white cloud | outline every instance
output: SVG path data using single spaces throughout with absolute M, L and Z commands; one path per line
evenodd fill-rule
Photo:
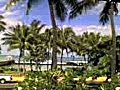
M 2 21 L 4 21 L 9 25 L 15 25 L 19 23 L 20 23 L 20 21 L 23 16 L 23 10 L 21 10 L 23 6 L 24 8 L 24 6 L 22 3 L 21 6 L 18 6 L 20 7 L 13 10 L 13 8 L 9 10 L 5 10 L 5 4 L 9 1 L 7 0 L 0 0 L 1 5 L 0 6 L 0 15 L 2 15 L 6 18 Z
M 87 25 L 82 26 L 76 25 L 78 26 L 72 26 L 74 31 L 76 34 L 77 35 L 83 34 L 84 32 L 88 32 L 101 33 L 101 35 L 111 35 L 111 26 L 109 25 L 104 26 L 100 25 L 91 25 L 85 26 Z M 118 25 L 116 25 L 115 30 L 116 30 L 116 34 L 119 35 L 120 35 L 120 26 Z M 67 25 L 63 25 L 66 27 L 67 27 Z
M 74 26 L 68 25 L 64 25 L 62 26 L 63 28 L 68 27 L 72 27 L 74 31 L 76 34 L 76 35 L 80 35 L 84 33 L 84 32 L 88 32 L 101 33 L 101 35 L 111 35 L 111 26 L 109 25 L 104 25 L 106 26 L 100 25 L 78 25 Z M 120 35 L 120 25 L 116 25 L 115 28 L 116 34 L 119 35 Z M 44 28 L 43 33 L 46 28 L 50 28 L 53 26 L 45 26 L 47 27 L 43 28 L 43 30 Z M 60 26 L 59 28 L 61 28 Z
M 2 13 L 5 9 L 5 6 L 1 7 L 0 6 L 0 11 L 2 11 Z
M 104 1 L 100 1 L 99 4 L 86 12 L 88 15 L 99 15 L 101 11 L 102 11 L 105 4 L 105 2 Z M 118 3 L 118 8 L 119 12 L 118 15 L 120 15 L 120 3 Z
M 21 12 L 18 10 L 14 10 L 16 11 L 7 11 L 2 14 L 4 17 L 9 17 L 10 16 L 17 15 Z
M 17 20 L 15 20 L 8 18 L 3 19 L 2 21 L 6 22 L 7 26 L 10 27 L 8 26 L 13 26 L 18 24 L 22 24 L 22 22 Z
M 101 1 L 98 5 L 94 7 L 90 10 L 88 10 L 87 14 L 92 15 L 99 15 L 103 8 L 105 4 L 105 2 Z

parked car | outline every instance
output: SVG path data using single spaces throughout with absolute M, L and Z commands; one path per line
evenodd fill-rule
M 11 81 L 12 80 L 12 76 L 8 74 L 0 74 L 0 83 L 2 83 L 2 84 L 6 82 L 7 81 Z
M 12 82 L 23 82 L 25 79 L 25 75 L 21 75 L 23 74 L 19 75 L 12 75 Z

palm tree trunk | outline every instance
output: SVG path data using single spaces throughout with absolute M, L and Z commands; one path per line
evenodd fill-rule
M 49 65 L 50 55 L 50 49 L 51 39 L 50 37 L 48 44 L 48 54 L 47 67 L 47 72 L 49 68 L 49 67 L 48 63 Z M 48 36 L 50 36 L 49 34 Z
M 26 70 L 25 67 L 25 59 L 23 59 L 23 72 L 24 74 Z
M 49 68 L 49 64 L 48 66 L 49 63 L 50 57 L 50 53 L 49 49 L 51 48 L 48 48 L 48 55 L 47 66 L 47 72 Z M 50 46 L 51 45 L 47 46 L 50 47 Z
M 20 62 L 22 55 L 22 49 L 20 49 L 20 53 L 18 61 L 18 71 L 20 71 Z
M 110 20 L 111 26 L 112 40 L 112 53 L 111 66 L 111 79 L 113 82 L 113 76 L 115 75 L 116 71 L 116 35 L 114 23 L 113 12 L 114 12 L 113 9 L 114 6 L 112 4 L 110 11 L 109 9 L 110 15 Z M 112 85 L 112 87 L 113 87 L 113 86 Z
M 63 49 L 62 47 L 61 58 L 61 71 L 62 69 L 62 63 L 63 53 Z
M 85 63 L 87 63 L 85 55 L 83 55 L 83 56 Z
M 67 57 L 68 62 L 69 60 L 68 53 L 68 49 L 66 49 Z
M 25 59 L 23 57 L 23 72 L 24 74 L 26 70 L 25 67 Z M 24 56 L 24 52 L 23 50 L 23 54 Z
M 39 69 L 41 72 L 41 63 L 39 63 Z
M 49 68 L 49 64 L 48 66 L 49 63 L 49 60 L 47 60 L 47 72 Z
M 35 58 L 36 64 L 36 71 L 39 71 L 39 62 L 37 58 Z
M 32 60 L 30 60 L 30 65 L 31 73 L 33 71 L 32 62 Z
M 57 27 L 55 19 L 54 11 L 53 2 L 50 0 L 48 0 L 49 7 L 50 11 L 51 20 L 53 28 L 53 45 L 52 58 L 52 63 L 51 67 L 52 71 L 53 69 L 57 69 L 57 47 L 56 43 L 57 39 Z
M 72 59 L 74 62 L 74 57 L 73 52 L 72 50 Z

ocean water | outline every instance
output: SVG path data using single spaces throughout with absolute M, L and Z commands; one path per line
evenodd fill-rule
M 79 56 L 80 57 L 63 57 L 62 60 L 65 61 L 80 61 L 84 60 L 83 57 Z M 18 61 L 19 56 L 13 55 L 0 55 L 0 60 L 5 60 L 9 59 L 10 56 L 13 60 Z M 60 57 L 59 56 L 57 60 L 60 61 Z M 51 60 L 53 58 L 48 59 Z

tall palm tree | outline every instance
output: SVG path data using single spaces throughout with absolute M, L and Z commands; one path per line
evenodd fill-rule
M 46 43 L 45 44 L 47 47 L 48 52 L 47 50 L 48 56 L 47 65 L 47 71 L 49 69 L 49 65 L 48 67 L 49 61 L 48 60 L 52 59 L 51 58 L 51 51 L 53 44 L 52 46 L 53 40 L 53 29 L 51 27 L 50 29 L 46 29 L 44 33 L 41 34 L 41 40 Z
M 29 42 L 29 46 L 25 48 L 28 50 L 30 55 L 29 55 L 31 58 L 30 58 L 31 71 L 34 70 L 32 69 L 32 62 L 34 60 L 35 56 L 33 56 L 34 55 L 34 53 L 37 53 L 37 51 L 33 49 L 37 49 L 41 43 L 41 34 L 40 34 L 41 30 L 44 28 L 45 24 L 42 24 L 40 25 L 40 21 L 34 20 L 32 22 L 28 28 L 29 28 L 29 32 L 30 32 L 28 39 L 27 39 L 27 42 Z M 38 53 L 39 53 L 39 52 Z M 36 56 L 37 57 L 37 56 Z M 38 58 L 37 59 L 38 59 Z
M 64 34 L 64 30 L 63 29 L 58 31 L 58 35 L 57 46 L 59 46 L 61 50 L 61 56 L 60 60 L 61 62 L 61 66 L 60 67 L 62 71 L 62 64 L 63 52 L 66 47 L 65 39 Z
M 117 52 L 116 50 L 117 53 L 116 60 L 116 66 L 118 73 L 120 70 L 120 36 L 118 36 L 116 37 L 116 41 L 117 45 L 116 43 L 117 48 Z
M 73 45 L 72 42 L 71 42 L 74 37 L 75 37 L 75 33 L 71 27 L 68 27 L 64 28 L 64 30 L 65 43 L 66 49 L 65 47 L 66 51 L 68 60 L 69 60 L 68 55 L 69 51 L 67 50 L 71 50 L 72 51 L 73 47 L 72 49 L 70 48 L 74 46 Z
M 9 28 L 13 31 L 10 31 L 6 32 L 5 31 L 4 36 L 6 36 L 1 39 L 4 40 L 3 44 L 8 45 L 9 45 L 9 46 L 8 50 L 19 49 L 20 53 L 18 63 L 19 71 L 20 69 L 20 63 L 21 57 L 25 56 L 24 55 L 24 52 L 25 48 L 28 44 L 28 42 L 26 42 L 28 35 L 29 34 L 27 26 L 23 24 L 22 26 L 19 25 L 12 27 Z
M 55 16 L 58 17 L 59 20 L 64 21 L 66 17 L 67 13 L 66 3 L 67 4 L 71 6 L 76 5 L 74 4 L 78 1 L 76 0 L 48 0 L 49 9 L 50 13 L 51 23 L 52 23 L 53 31 L 54 32 L 53 35 L 54 38 L 52 39 L 54 40 L 53 44 L 52 59 L 52 64 L 51 69 L 56 69 L 57 67 L 57 48 L 56 44 L 57 36 L 57 25 L 55 20 Z M 37 2 L 42 0 L 28 0 L 27 7 L 27 14 L 31 8 L 33 4 L 40 4 Z M 8 4 L 6 5 L 6 9 L 7 9 L 11 6 L 13 6 L 13 4 L 16 4 L 22 0 L 9 0 Z
M 112 51 L 113 55 L 112 53 L 111 66 L 111 76 L 112 76 L 114 75 L 116 70 L 115 71 L 116 61 L 116 36 L 114 24 L 114 18 L 113 20 L 114 11 L 116 15 L 118 13 L 118 9 L 117 6 L 119 2 L 120 4 L 120 1 L 118 0 L 81 0 L 83 1 L 79 1 L 76 5 L 72 6 L 72 9 L 70 13 L 70 18 L 73 18 L 80 14 L 81 14 L 89 9 L 92 9 L 92 7 L 96 6 L 100 3 L 98 2 L 104 1 L 105 3 L 105 4 L 102 11 L 100 15 L 100 23 L 101 21 L 103 25 L 108 22 L 109 18 L 110 19 L 111 25 L 112 39 L 112 46 L 113 44 L 112 49 Z
M 57 44 L 60 48 L 61 50 L 61 70 L 62 68 L 62 61 L 63 55 L 63 51 L 66 50 L 67 56 L 68 58 L 68 48 L 69 50 L 71 46 L 73 46 L 70 41 L 71 41 L 71 38 L 72 40 L 75 36 L 75 33 L 74 33 L 72 28 L 70 27 L 67 27 L 63 28 L 58 31 L 58 35 Z
M 85 55 L 88 55 L 88 61 L 91 61 L 91 55 L 93 54 L 90 54 L 94 52 L 96 55 L 97 52 L 100 53 L 97 51 L 98 49 L 97 45 L 101 42 L 100 39 L 101 41 L 101 37 L 99 33 L 96 34 L 92 32 L 90 33 L 86 32 L 81 35 L 77 36 L 77 38 L 75 42 L 76 43 L 77 51 L 76 51 L 78 55 L 82 55 L 85 61 L 86 61 Z M 95 61 L 94 59 L 93 62 Z

